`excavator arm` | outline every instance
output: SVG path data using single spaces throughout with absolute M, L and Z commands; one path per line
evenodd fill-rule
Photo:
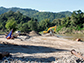
M 50 29 L 53 29 L 53 32 L 56 32 L 56 27 L 58 26 L 54 26 L 49 28 L 48 29 L 47 31 L 43 31 L 43 33 L 48 33 Z

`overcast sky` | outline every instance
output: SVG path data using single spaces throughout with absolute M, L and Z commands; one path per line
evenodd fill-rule
M 0 8 L 2 6 L 7 8 L 16 7 L 22 8 L 26 8 L 31 9 L 29 8 L 41 11 L 55 12 L 69 11 L 72 11 L 79 10 L 79 9 L 84 12 L 84 0 L 0 0 Z

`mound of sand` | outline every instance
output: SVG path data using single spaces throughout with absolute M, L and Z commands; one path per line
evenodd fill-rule
M 40 36 L 40 34 L 39 33 L 35 31 L 31 31 L 29 34 L 29 36 Z

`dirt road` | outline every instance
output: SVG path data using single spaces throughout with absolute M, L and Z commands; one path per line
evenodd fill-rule
M 0 37 L 0 50 L 1 52 L 5 51 L 11 53 L 12 56 L 15 57 L 23 58 L 24 56 L 25 60 L 29 59 L 27 60 L 37 61 L 41 61 L 39 60 L 43 61 L 48 62 L 46 61 L 50 62 L 58 60 L 58 58 L 65 58 L 74 59 L 71 57 L 73 57 L 70 51 L 73 49 L 75 49 L 75 50 L 84 54 L 84 43 L 83 42 L 79 42 L 66 39 L 54 37 L 54 36 L 51 37 L 37 36 L 32 37 L 23 41 L 17 40 L 16 39 L 12 40 L 11 39 L 9 40 L 6 39 L 1 36 Z

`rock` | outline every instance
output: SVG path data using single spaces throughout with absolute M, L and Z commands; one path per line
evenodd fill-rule
M 81 39 L 77 38 L 76 41 L 83 41 Z
M 7 52 L 0 52 L 0 59 L 4 58 L 6 55 L 8 57 L 10 54 Z

